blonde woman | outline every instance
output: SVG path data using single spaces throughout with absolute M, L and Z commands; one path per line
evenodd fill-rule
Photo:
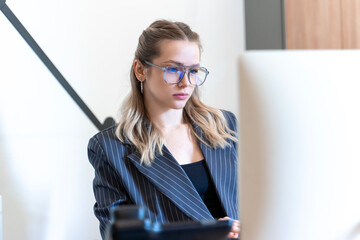
M 96 202 L 93 209 L 100 222 L 100 230 L 103 238 L 105 227 L 109 222 L 110 208 L 122 205 L 138 205 L 144 208 L 149 219 L 153 222 L 166 223 L 180 221 L 199 221 L 211 219 L 234 219 L 233 226 L 228 238 L 237 238 L 239 231 L 237 189 L 236 117 L 230 112 L 218 110 L 205 105 L 200 100 L 198 87 L 204 83 L 209 71 L 200 65 L 201 47 L 199 36 L 184 23 L 161 20 L 153 23 L 141 34 L 130 73 L 131 91 L 124 103 L 121 110 L 122 115 L 119 124 L 97 134 L 89 140 L 88 151 L 89 160 L 96 171 L 93 185 Z

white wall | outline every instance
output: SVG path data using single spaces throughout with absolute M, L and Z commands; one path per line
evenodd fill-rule
M 93 216 L 92 207 L 94 200 L 92 190 L 93 171 L 87 160 L 86 149 L 88 139 L 97 132 L 95 128 L 46 69 L 1 12 L 0 14 L 0 192 L 3 202 L 3 218 L 4 240 L 43 239 L 53 240 L 62 239 L 99 239 L 97 219 Z M 244 48 L 243 1 L 232 0 L 218 1 L 206 0 L 173 2 L 162 0 L 147 1 L 143 0 L 134 1 L 54 0 L 10 0 L 6 3 L 25 26 L 72 86 L 102 122 L 108 116 L 116 117 L 119 105 L 129 89 L 128 74 L 138 37 L 145 28 L 156 19 L 168 19 L 184 21 L 201 35 L 204 49 L 202 64 L 210 70 L 209 78 L 203 88 L 203 99 L 209 105 L 230 110 L 238 114 L 238 57 Z
M 286 240 L 317 240 L 321 239 L 332 240 L 360 240 L 360 193 L 359 189 L 360 177 L 360 80 L 360 51 L 248 51 L 241 57 L 242 75 L 240 82 L 241 124 L 241 202 L 242 240 L 263 240 L 267 239 Z

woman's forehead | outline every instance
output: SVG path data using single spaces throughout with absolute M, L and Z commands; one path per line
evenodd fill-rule
M 194 66 L 199 65 L 200 57 L 200 50 L 199 45 L 195 42 L 184 40 L 164 40 L 160 45 L 160 56 L 153 60 L 159 63 L 176 63 L 181 65 L 190 66 Z

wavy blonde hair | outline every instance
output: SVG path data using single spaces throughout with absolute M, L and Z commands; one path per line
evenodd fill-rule
M 137 79 L 132 64 L 130 75 L 131 87 L 131 91 L 125 100 L 121 108 L 121 115 L 119 124 L 116 130 L 116 135 L 121 142 L 128 140 L 137 148 L 141 155 L 141 162 L 150 165 L 155 157 L 157 152 L 162 154 L 162 149 L 165 142 L 160 130 L 148 119 L 144 103 L 144 99 L 140 87 L 140 81 Z M 222 111 L 203 104 L 200 100 L 198 87 L 196 87 L 193 93 L 184 107 L 184 118 L 200 127 L 204 134 L 203 138 L 198 135 L 192 127 L 192 132 L 197 139 L 207 145 L 213 148 L 228 146 L 230 143 L 226 140 L 237 141 L 236 133 L 229 129 Z M 151 61 L 160 55 L 160 45 L 163 40 L 186 40 L 198 43 L 200 51 L 202 49 L 198 33 L 192 31 L 189 26 L 181 22 L 173 22 L 165 20 L 160 20 L 154 22 L 141 34 L 135 54 L 134 61 L 137 59 L 146 67 L 145 61 Z

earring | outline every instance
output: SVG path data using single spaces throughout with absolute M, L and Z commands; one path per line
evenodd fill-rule
M 140 90 L 143 95 L 143 83 L 144 82 L 140 81 Z

